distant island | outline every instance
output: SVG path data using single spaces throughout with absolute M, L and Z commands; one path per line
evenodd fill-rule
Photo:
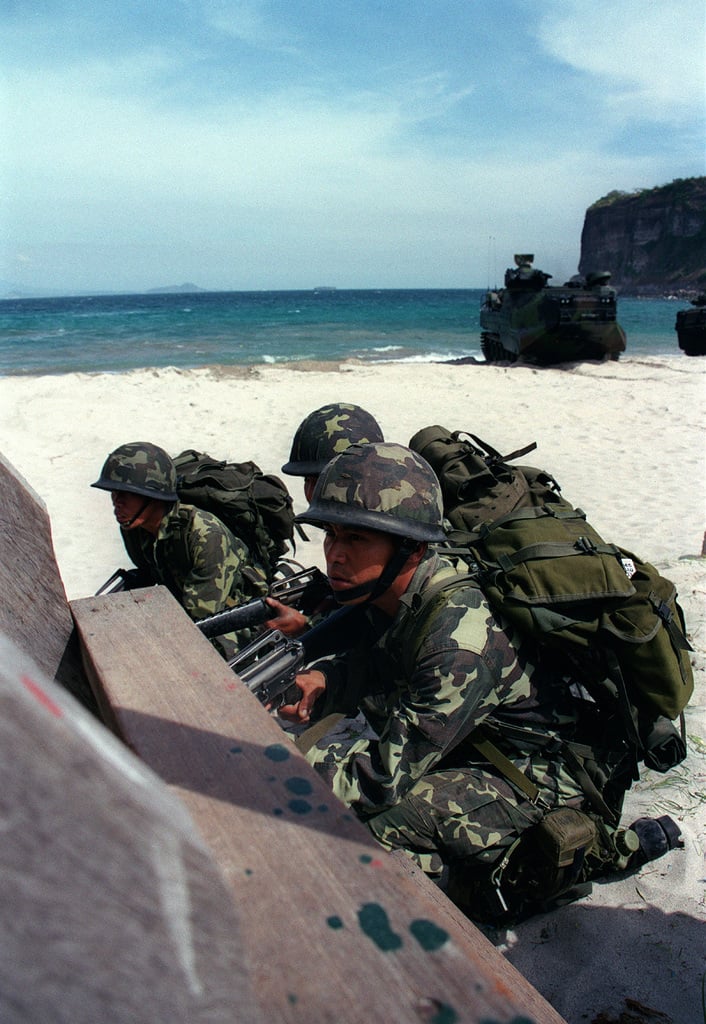
M 209 289 L 204 289 L 192 283 L 189 282 L 178 285 L 164 286 L 147 290 L 146 294 L 160 294 L 197 293 L 206 291 Z

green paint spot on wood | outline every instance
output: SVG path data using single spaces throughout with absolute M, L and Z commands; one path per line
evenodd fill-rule
M 435 951 L 441 948 L 448 940 L 449 936 L 446 931 L 430 921 L 422 919 L 414 920 L 410 925 L 410 931 L 422 948 L 426 951 Z
M 361 929 L 384 953 L 398 949 L 403 945 L 402 938 L 392 930 L 386 911 L 378 903 L 369 903 L 362 906 L 358 913 L 358 918 Z
M 438 1008 L 433 1017 L 430 1018 L 430 1024 L 455 1024 L 460 1019 L 454 1008 L 445 1004 L 439 1004 Z
M 280 744 L 273 744 L 264 749 L 264 753 L 267 758 L 275 762 L 282 762 L 288 760 L 290 757 L 290 753 L 284 745 Z
M 535 1024 L 535 1021 L 531 1018 L 523 1016 L 515 1016 L 517 1017 L 510 1018 L 504 1021 L 501 1021 L 495 1018 L 482 1018 L 479 1022 L 479 1024 Z
M 286 780 L 285 785 L 291 792 L 300 795 L 307 795 L 311 793 L 313 788 L 309 780 L 299 777 L 293 777 Z
M 299 799 L 289 801 L 288 808 L 294 813 L 300 815 L 309 814 L 312 810 L 312 805 L 307 801 Z
M 327 923 L 330 928 L 334 930 L 338 930 L 343 928 L 344 926 L 342 919 L 338 915 L 333 915 L 327 918 Z
M 367 854 L 364 854 L 360 856 L 360 862 L 363 864 L 369 864 L 371 863 L 373 859 L 371 855 Z

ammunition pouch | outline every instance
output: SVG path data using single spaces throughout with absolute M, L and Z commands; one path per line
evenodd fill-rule
M 541 821 L 526 831 L 496 870 L 496 888 L 502 893 L 510 911 L 514 907 L 520 910 L 532 907 L 536 910 L 547 904 L 556 904 L 560 897 L 572 890 L 583 877 L 586 859 L 596 844 L 598 836 L 596 824 L 588 814 L 571 807 L 561 807 L 548 812 Z
M 488 924 L 505 925 L 585 896 L 591 891 L 591 883 L 587 880 L 586 859 L 600 843 L 596 822 L 587 814 L 571 807 L 560 807 L 548 812 L 541 821 L 527 829 L 488 872 L 476 872 L 466 866 L 453 866 L 450 871 L 447 894 L 471 919 Z

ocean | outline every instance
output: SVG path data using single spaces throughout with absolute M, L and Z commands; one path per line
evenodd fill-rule
M 192 368 L 209 365 L 251 365 L 308 361 L 331 362 L 354 359 L 377 363 L 390 361 L 427 362 L 475 358 L 481 361 L 479 311 L 484 289 L 335 290 L 322 289 L 305 291 L 209 292 L 9 299 L 0 301 L 0 375 L 50 375 L 74 372 L 119 372 L 148 367 Z M 687 302 L 665 299 L 618 298 L 618 320 L 627 334 L 627 355 L 682 356 L 674 327 L 677 309 L 686 308 Z

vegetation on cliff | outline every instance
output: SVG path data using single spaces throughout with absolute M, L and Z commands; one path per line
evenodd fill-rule
M 611 205 L 622 200 L 638 197 L 658 196 L 663 199 L 681 200 L 688 199 L 693 196 L 694 191 L 706 193 L 706 177 L 691 177 L 689 178 L 677 178 L 667 185 L 636 189 L 629 192 L 618 190 L 614 190 L 594 202 L 588 209 L 594 209 Z

